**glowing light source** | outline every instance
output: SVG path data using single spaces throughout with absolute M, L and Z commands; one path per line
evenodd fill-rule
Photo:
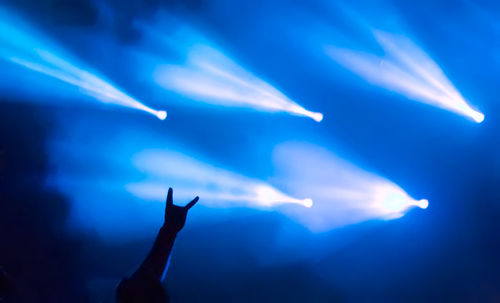
M 471 112 L 470 110 L 470 114 L 473 119 L 478 123 L 480 123 L 484 121 L 484 114 L 472 110 Z
M 309 208 L 313 206 L 313 202 L 312 199 L 307 198 L 307 199 L 302 200 L 304 201 L 304 206 L 308 207 Z
M 166 111 L 158 111 L 146 106 L 123 92 L 99 76 L 79 67 L 63 57 L 69 57 L 62 51 L 41 34 L 34 30 L 27 24 L 18 18 L 14 18 L 10 13 L 0 10 L 0 58 L 31 70 L 54 78 L 79 88 L 81 92 L 98 100 L 105 103 L 110 103 L 140 110 L 147 112 L 156 116 L 162 120 L 166 118 Z
M 147 179 L 143 182 L 126 184 L 126 188 L 129 192 L 142 199 L 162 201 L 169 186 L 175 187 L 176 196 L 189 197 L 194 192 L 213 206 L 221 206 L 228 207 L 240 203 L 253 207 L 270 207 L 278 205 L 291 203 L 311 207 L 312 199 L 300 199 L 294 198 L 263 182 L 255 180 L 203 163 L 179 153 L 169 151 L 149 150 L 140 153 L 133 158 L 134 165 L 141 171 L 147 175 Z
M 409 208 L 416 206 L 421 208 L 426 209 L 428 205 L 428 200 L 424 199 L 418 201 L 412 198 L 401 189 L 394 185 L 388 183 L 384 185 L 377 185 L 375 193 L 375 200 L 373 205 L 378 208 L 382 209 L 383 212 L 395 213 L 399 218 L 399 214 L 403 215 L 403 212 Z
M 157 111 L 156 116 L 157 114 L 157 117 L 161 120 L 165 120 L 167 116 L 167 112 L 165 111 Z
M 374 31 L 375 38 L 386 54 L 383 58 L 373 55 L 335 47 L 326 47 L 327 54 L 338 63 L 360 76 L 369 82 L 412 99 L 443 108 L 473 119 L 476 123 L 481 123 L 484 119 L 484 115 L 472 109 L 435 62 L 420 48 L 411 40 L 406 37 L 379 31 Z
M 190 47 L 185 65 L 167 65 L 158 68 L 155 73 L 155 81 L 165 88 L 193 99 L 218 105 L 250 107 L 259 110 L 271 112 L 285 112 L 295 115 L 308 117 L 318 122 L 322 121 L 324 115 L 304 109 L 275 88 L 244 69 L 219 51 L 206 45 L 199 44 Z
M 429 204 L 428 200 L 426 199 L 422 199 L 418 201 L 417 201 L 415 205 L 423 209 L 427 209 L 427 208 Z
M 416 207 L 426 209 L 428 205 L 428 200 L 416 200 L 409 195 L 401 188 L 388 180 L 359 168 L 335 155 L 329 151 L 314 145 L 296 142 L 279 145 L 274 151 L 275 167 L 278 174 L 273 180 L 277 184 L 283 184 L 295 190 L 291 193 L 298 196 L 310 196 L 314 201 L 314 206 L 305 211 L 292 208 L 286 208 L 282 211 L 303 224 L 313 231 L 321 232 L 337 227 L 374 219 L 393 219 L 402 217 L 410 209 Z

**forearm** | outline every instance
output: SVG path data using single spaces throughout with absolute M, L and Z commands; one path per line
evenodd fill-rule
M 155 278 L 161 281 L 167 265 L 175 240 L 177 233 L 177 231 L 164 225 L 160 230 L 152 248 L 150 252 L 140 267 L 137 272 L 153 275 Z

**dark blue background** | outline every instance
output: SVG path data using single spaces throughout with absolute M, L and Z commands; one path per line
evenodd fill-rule
M 315 52 L 315 42 L 328 44 L 336 41 L 329 27 L 353 39 L 367 40 L 344 20 L 334 6 L 318 1 L 159 1 L 39 1 L 19 0 L 6 3 L 125 90 L 153 107 L 168 109 L 169 117 L 163 122 L 129 109 L 76 103 L 65 97 L 47 104 L 33 102 L 27 97 L 3 96 L 0 105 L 4 187 L 2 239 L 2 263 L 33 301 L 39 288 L 53 301 L 67 301 L 71 296 L 83 301 L 111 300 L 115 284 L 137 266 L 149 248 L 161 218 L 161 206 L 147 206 L 160 215 L 148 226 L 144 217 L 134 222 L 131 213 L 114 228 L 140 230 L 128 241 L 112 241 L 87 226 L 83 231 L 67 225 L 72 201 L 42 186 L 55 166 L 50 143 L 54 136 L 95 148 L 117 134 L 138 131 L 158 133 L 245 175 L 262 179 L 272 174 L 271 155 L 274 145 L 291 140 L 323 142 L 362 167 L 367 167 L 403 187 L 408 193 L 427 197 L 431 203 L 426 211 L 414 210 L 398 221 L 368 222 L 316 234 L 277 213 L 245 209 L 223 211 L 211 220 L 196 220 L 196 208 L 191 221 L 178 239 L 166 285 L 173 300 L 181 302 L 218 301 L 226 302 L 287 301 L 295 302 L 368 301 L 435 301 L 482 302 L 500 300 L 499 221 L 500 165 L 498 81 L 500 62 L 500 5 L 494 2 L 434 1 L 358 2 L 351 6 L 368 14 L 371 20 L 390 29 L 392 15 L 403 21 L 404 27 L 436 61 L 467 100 L 487 116 L 481 125 L 455 114 L 419 103 L 369 85 Z M 149 89 L 152 84 L 126 72 L 135 62 L 124 63 L 123 50 L 133 49 L 142 39 L 133 21 L 148 22 L 161 9 L 196 26 L 256 74 L 270 81 L 304 107 L 325 114 L 322 124 L 284 114 L 272 114 L 249 110 L 201 105 L 165 98 Z M 114 205 L 95 217 L 122 216 L 118 202 L 102 200 L 92 203 Z M 104 168 L 96 163 L 87 163 L 82 155 L 86 174 L 93 176 Z M 39 283 L 46 276 L 57 285 L 52 289 Z M 287 244 L 275 248 L 277 239 Z M 82 126 L 74 133 L 72 124 Z M 79 155 L 77 143 L 73 155 Z M 20 195 L 14 188 L 25 190 Z

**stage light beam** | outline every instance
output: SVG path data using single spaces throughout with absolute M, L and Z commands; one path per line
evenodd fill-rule
M 376 219 L 385 220 L 400 218 L 411 209 L 416 207 L 426 209 L 429 203 L 426 199 L 418 200 L 414 199 L 400 187 L 387 179 L 362 169 L 339 157 L 330 151 L 315 145 L 297 142 L 289 142 L 277 146 L 274 151 L 275 170 L 277 174 L 273 179 L 276 184 L 284 184 L 288 188 L 294 189 L 291 194 L 297 196 L 309 196 L 314 202 L 314 206 L 306 210 L 284 207 L 283 212 L 289 216 L 315 232 L 321 232 L 348 225 Z M 308 205 L 305 199 L 303 205 Z
M 138 183 L 130 183 L 125 186 L 128 191 L 141 199 L 162 201 L 165 195 L 166 190 L 170 185 L 176 189 L 176 195 L 182 197 L 191 195 L 195 192 L 212 206 L 219 207 L 229 207 L 241 204 L 253 207 L 268 209 L 283 204 L 297 204 L 309 208 L 314 204 L 311 198 L 298 199 L 286 194 L 272 186 L 261 181 L 248 178 L 232 172 L 209 165 L 177 152 L 157 150 L 147 150 L 139 153 L 134 157 L 133 162 L 136 168 L 147 176 L 146 180 Z
M 369 53 L 357 52 L 347 49 L 330 46 L 326 47 L 326 52 L 332 59 L 370 83 L 403 95 L 408 98 L 439 107 L 470 118 L 480 124 L 484 119 L 484 115 L 470 107 L 464 98 L 453 85 L 438 65 L 415 43 L 410 39 L 402 35 L 398 35 L 380 31 L 372 31 L 375 39 L 385 52 L 384 58 Z
M 35 30 L 27 23 L 8 12 L 0 9 L 0 58 L 6 61 L 39 73 L 43 74 L 79 88 L 80 92 L 92 97 L 99 101 L 136 109 L 153 114 L 163 121 L 166 117 L 166 112 L 152 109 L 126 94 L 96 74 L 90 72 L 77 66 L 83 66 L 83 64 L 73 64 L 67 59 L 62 59 L 70 57 L 42 34 Z
M 188 48 L 187 59 L 184 65 L 165 65 L 157 68 L 154 77 L 156 82 L 164 88 L 193 99 L 218 105 L 248 107 L 267 112 L 286 112 L 293 115 L 308 117 L 318 122 L 322 122 L 323 114 L 307 110 L 291 100 L 277 89 L 246 70 L 217 49 L 203 44 L 198 44 Z

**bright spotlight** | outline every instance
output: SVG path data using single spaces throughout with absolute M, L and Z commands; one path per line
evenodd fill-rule
M 294 189 L 291 193 L 296 196 L 310 196 L 312 200 L 304 199 L 304 206 L 310 206 L 308 202 L 314 200 L 314 206 L 305 211 L 300 209 L 285 207 L 282 211 L 303 224 L 313 231 L 319 232 L 346 225 L 376 219 L 393 219 L 402 217 L 410 208 L 419 207 L 424 209 L 429 205 L 427 200 L 415 200 L 400 187 L 388 180 L 355 166 L 323 148 L 310 144 L 294 142 L 277 146 L 274 152 L 275 168 L 278 174 L 273 180 L 279 184 L 286 184 L 287 188 Z
M 420 200 L 416 202 L 416 206 L 417 206 L 423 209 L 427 209 L 427 208 L 429 204 L 429 203 L 427 199 L 423 199 L 421 200 Z
M 161 120 L 165 120 L 167 116 L 167 112 L 165 111 L 157 111 L 156 116 L 157 114 L 157 117 Z
M 424 199 L 418 201 L 412 198 L 401 189 L 394 185 L 388 183 L 384 185 L 378 185 L 376 189 L 376 201 L 375 205 L 386 211 L 403 215 L 404 211 L 414 206 L 426 209 L 428 205 L 428 200 Z
M 375 38 L 385 53 L 385 57 L 378 57 L 372 54 L 359 52 L 335 47 L 327 47 L 326 52 L 332 59 L 371 83 L 413 99 L 451 111 L 473 119 L 477 124 L 484 120 L 483 114 L 472 109 L 446 76 L 439 66 L 419 47 L 411 40 L 404 36 L 378 31 L 373 31 Z
M 471 117 L 478 123 L 480 123 L 484 121 L 484 114 L 480 113 L 481 112 L 471 111 Z
M 319 113 L 313 113 L 311 116 L 311 118 L 315 120 L 317 122 L 321 122 L 323 119 L 323 114 Z
M 313 206 L 313 202 L 312 199 L 306 198 L 308 199 L 304 199 L 303 202 L 304 202 L 304 206 L 308 207 L 309 208 Z
M 324 118 L 322 114 L 309 111 L 294 102 L 274 87 L 246 70 L 216 49 L 203 44 L 198 44 L 188 48 L 187 60 L 184 65 L 167 65 L 159 67 L 155 73 L 155 80 L 158 84 L 167 89 L 195 100 L 219 105 L 248 107 L 267 112 L 286 112 L 293 115 L 309 117 L 318 122 Z
M 263 182 L 245 177 L 219 168 L 214 167 L 179 153 L 159 150 L 147 150 L 136 155 L 133 160 L 134 165 L 147 176 L 147 179 L 139 183 L 131 183 L 125 186 L 129 192 L 142 199 L 162 201 L 169 186 L 175 187 L 177 196 L 188 198 L 194 191 L 210 206 L 229 207 L 241 204 L 247 205 L 252 207 L 267 208 L 283 204 L 297 204 L 307 207 L 312 207 L 312 199 L 296 199 Z
M 88 70 L 82 69 L 81 64 L 71 64 L 68 56 L 61 49 L 57 47 L 40 33 L 33 29 L 27 24 L 18 18 L 13 17 L 11 13 L 0 10 L 0 58 L 12 63 L 59 80 L 71 85 L 79 88 L 79 91 L 104 103 L 110 103 L 140 110 L 147 112 L 156 116 L 162 120 L 166 118 L 166 112 L 162 111 L 157 111 L 146 106 L 123 92 L 96 74 L 89 72 Z

